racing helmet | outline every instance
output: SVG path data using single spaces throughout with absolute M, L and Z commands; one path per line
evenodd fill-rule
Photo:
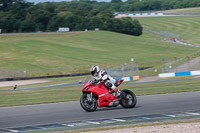
M 99 74 L 100 70 L 99 66 L 95 65 L 91 67 L 90 71 L 92 75 L 93 76 L 97 75 L 98 72 Z

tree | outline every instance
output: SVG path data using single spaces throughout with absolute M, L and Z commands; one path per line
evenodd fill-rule
M 36 30 L 46 31 L 47 30 L 47 26 L 49 21 L 51 17 L 50 13 L 48 11 L 41 9 L 37 9 L 39 10 L 35 10 L 32 14 L 33 14 L 32 17 L 35 24 L 36 22 Z
M 16 3 L 25 3 L 25 1 L 23 0 L 0 0 L 0 9 L 5 10 L 9 10 L 11 5 L 15 4 Z
M 161 8 L 161 1 L 159 0 L 152 0 L 147 2 L 148 4 L 148 10 L 160 10 Z
M 121 0 L 111 0 L 111 3 L 121 3 L 123 1 Z
M 59 16 L 56 16 L 52 17 L 49 21 L 47 29 L 49 31 L 54 31 L 58 30 L 59 27 L 63 26 L 64 22 L 64 18 Z
M 87 0 L 64 2 L 49 2 L 39 3 L 35 5 L 33 3 L 27 2 L 24 0 L 0 0 L 0 28 L 3 29 L 3 32 L 29 32 L 38 30 L 47 31 L 54 31 L 58 29 L 58 27 L 64 26 L 68 26 L 72 30 L 76 30 L 93 29 L 97 27 L 101 29 L 134 35 L 138 35 L 142 34 L 142 28 L 138 21 L 130 19 L 114 19 L 114 13 L 124 11 L 124 12 L 129 11 L 157 10 L 178 8 L 189 7 L 195 7 L 200 6 L 199 0 L 137 0 L 129 0 L 122 2 L 122 0 L 113 0 L 110 2 L 100 2 Z M 121 28 L 119 24 L 122 24 Z
M 87 25 L 89 25 L 88 29 L 93 30 L 96 28 L 104 29 L 103 28 L 103 22 L 101 18 L 96 16 L 95 16 L 91 18 L 90 19 L 89 24 Z
M 9 11 L 12 12 L 10 13 L 14 15 L 19 19 L 25 19 L 25 18 L 27 11 L 28 7 L 32 6 L 32 3 L 26 3 L 22 1 L 22 3 L 20 0 L 19 2 L 15 2 L 9 7 L 13 10 Z
M 132 21 L 132 25 L 134 25 L 134 27 L 132 29 L 132 35 L 138 36 L 142 35 L 142 33 L 143 29 L 141 24 L 140 24 L 138 20 L 136 20 L 136 19 Z
M 20 25 L 19 21 L 16 17 L 16 16 L 8 14 L 5 15 L 7 16 L 3 16 L 0 20 L 1 27 L 3 31 L 3 32 L 7 33 L 8 32 L 17 32 L 19 29 Z
M 115 18 L 107 19 L 105 23 L 104 24 L 104 30 L 106 30 L 116 32 L 132 35 L 138 36 L 142 34 L 142 27 L 139 22 L 138 20 L 131 20 L 133 19 L 126 17 L 128 18 L 117 19 Z
M 11 5 L 13 5 L 11 4 L 15 1 L 13 0 L 0 0 L 0 8 L 1 10 L 5 10 Z
M 74 15 L 73 14 L 73 13 L 69 11 L 62 11 L 57 14 L 57 15 L 66 19 L 67 18 Z
M 21 31 L 24 32 L 31 32 L 35 31 L 35 26 L 34 22 L 33 22 L 30 20 L 25 20 L 21 22 L 20 27 Z

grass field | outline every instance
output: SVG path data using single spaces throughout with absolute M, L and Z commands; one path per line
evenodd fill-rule
M 68 101 L 75 101 L 79 100 L 82 94 L 81 93 L 81 85 L 76 85 L 78 86 L 72 86 L 56 87 L 40 89 L 32 90 L 14 91 L 10 91 L 4 92 L 0 91 L 0 107 L 8 106 L 23 105 L 35 104 L 44 103 L 65 102 Z M 135 84 L 129 85 L 125 83 L 120 86 L 119 89 L 129 89 L 133 91 L 137 96 L 142 95 L 160 94 L 171 93 L 187 92 L 194 91 L 200 91 L 200 80 L 186 80 L 188 81 L 168 82 L 155 83 L 141 84 Z
M 180 16 L 182 17 L 155 17 L 141 18 L 137 18 L 143 26 L 145 28 L 147 28 L 156 31 L 161 32 L 159 31 L 164 31 L 175 34 L 180 35 L 182 39 L 186 40 L 188 40 L 184 42 L 190 42 L 195 44 L 199 44 L 200 46 L 200 41 L 197 39 L 200 39 L 200 30 L 198 30 L 200 26 L 200 17 L 186 17 Z
M 52 78 L 38 79 L 36 80 L 46 81 L 48 82 L 40 83 L 36 83 L 25 85 L 18 85 L 17 89 L 28 88 L 34 87 L 38 87 L 52 85 L 58 84 L 71 83 L 79 83 L 80 81 L 84 82 L 87 81 L 93 77 L 91 75 L 87 75 L 85 76 L 80 76 L 66 77 Z M 10 83 L 9 84 L 10 85 L 8 85 L 5 87 L 1 87 L 1 84 L 0 87 L 0 91 L 3 90 L 9 90 L 13 88 L 13 84 L 11 80 L 10 82 L 9 81 L 5 81 Z M 17 82 L 25 82 L 26 84 L 26 81 L 20 80 Z
M 200 13 L 200 7 L 195 7 L 197 8 L 188 8 L 178 9 L 166 10 L 166 12 L 179 13 Z
M 200 45 L 200 39 L 193 39 L 189 40 L 186 40 L 184 41 L 192 44 L 196 44 Z
M 144 36 L 138 37 L 116 33 L 103 31 L 99 31 L 97 32 L 81 32 L 59 33 L 28 34 L 22 35 L 0 35 L 0 69 L 26 69 L 28 73 L 26 74 L 30 74 L 30 71 L 34 71 L 36 74 L 41 69 L 45 71 L 45 73 L 56 74 L 70 73 L 83 72 L 88 72 L 91 65 L 98 64 L 102 66 L 102 67 L 111 65 L 116 64 L 120 65 L 120 63 L 130 62 L 131 57 L 142 66 L 153 66 L 157 65 L 161 63 L 163 58 L 168 59 L 172 59 L 175 57 L 180 58 L 194 52 L 198 51 L 198 49 L 191 47 L 176 45 L 172 43 L 163 42 L 150 38 Z

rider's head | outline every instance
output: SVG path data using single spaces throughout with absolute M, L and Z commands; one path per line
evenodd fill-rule
M 97 75 L 100 71 L 100 70 L 99 66 L 95 65 L 91 67 L 90 71 L 92 75 L 93 76 L 97 76 Z

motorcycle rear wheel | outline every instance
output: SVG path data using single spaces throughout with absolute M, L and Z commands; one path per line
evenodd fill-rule
M 137 99 L 136 96 L 132 91 L 128 90 L 122 90 L 122 93 L 126 94 L 125 95 L 125 97 L 121 99 L 121 102 L 120 103 L 122 107 L 127 108 L 134 108 L 135 107 L 137 103 Z
M 89 99 L 88 101 L 87 94 L 83 94 L 81 98 L 80 99 L 80 104 L 83 109 L 88 112 L 92 112 L 96 110 L 98 106 L 97 101 L 97 99 L 96 98 L 92 98 L 90 102 Z

